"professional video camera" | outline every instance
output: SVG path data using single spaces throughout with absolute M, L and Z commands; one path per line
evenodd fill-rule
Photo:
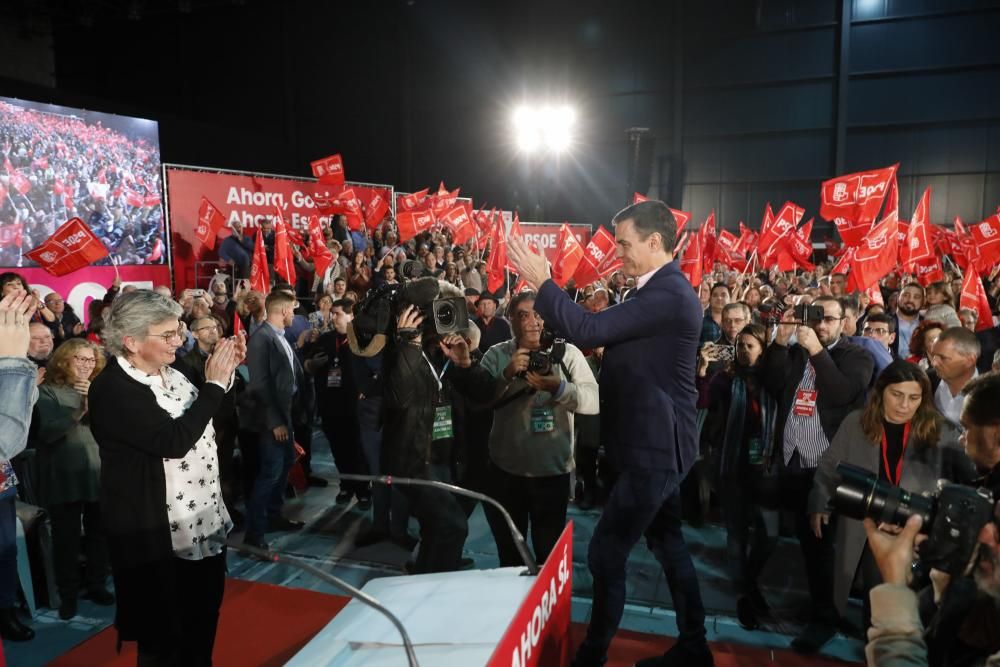
M 354 333 L 365 345 L 372 338 L 380 334 L 389 336 L 394 330 L 397 317 L 409 305 L 415 306 L 424 317 L 423 331 L 399 332 L 403 336 L 413 337 L 419 332 L 427 337 L 435 334 L 442 335 L 464 331 L 469 325 L 468 307 L 463 294 L 459 288 L 426 274 L 417 262 L 407 260 L 398 272 L 405 282 L 394 284 L 384 284 L 372 290 L 357 306 L 352 324 Z
M 543 375 L 551 374 L 553 364 L 561 364 L 566 351 L 566 340 L 560 337 L 552 330 L 546 327 L 540 334 L 540 349 L 536 351 L 530 351 L 527 372 L 532 372 Z
M 918 514 L 923 518 L 922 532 L 928 535 L 928 539 L 917 547 L 917 555 L 922 565 L 954 575 L 963 574 L 977 547 L 979 531 L 993 517 L 994 501 L 990 490 L 949 483 L 945 480 L 939 480 L 937 493 L 933 495 L 914 495 L 903 489 L 880 480 L 877 474 L 846 463 L 839 463 L 837 469 L 841 480 L 836 489 L 832 503 L 837 512 L 847 517 L 859 520 L 870 518 L 875 522 L 903 526 L 911 515 Z

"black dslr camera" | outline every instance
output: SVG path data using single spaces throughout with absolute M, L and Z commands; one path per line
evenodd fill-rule
M 546 326 L 540 334 L 540 349 L 536 351 L 530 351 L 527 372 L 532 372 L 542 375 L 547 375 L 551 373 L 553 364 L 561 364 L 566 350 L 566 341 Z
M 794 319 L 806 325 L 813 325 L 824 320 L 825 314 L 823 306 L 818 306 L 801 304 L 794 307 Z
M 870 518 L 877 523 L 886 523 L 902 527 L 910 516 L 918 513 L 923 519 L 922 532 L 928 535 L 928 539 L 917 547 L 917 554 L 921 565 L 955 575 L 963 575 L 977 547 L 979 532 L 985 524 L 993 518 L 994 500 L 989 490 L 949 483 L 945 480 L 939 480 L 937 493 L 933 495 L 914 495 L 903 489 L 880 480 L 876 474 L 846 463 L 839 463 L 836 470 L 841 480 L 836 489 L 832 504 L 837 512 L 847 517 L 859 520 Z

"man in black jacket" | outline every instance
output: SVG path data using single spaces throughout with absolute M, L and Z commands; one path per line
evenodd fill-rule
M 425 352 L 421 332 L 423 319 L 418 310 L 409 305 L 397 319 L 395 345 L 386 351 L 386 382 L 384 392 L 383 473 L 397 476 L 451 482 L 452 445 L 455 438 L 453 407 L 449 384 L 441 379 L 442 372 Z M 454 571 L 460 569 L 462 551 L 468 530 L 465 513 L 453 494 L 440 489 L 418 486 L 400 486 L 410 503 L 410 511 L 420 524 L 420 547 L 412 572 L 417 573 Z
M 844 311 L 836 297 L 819 297 L 813 305 L 823 307 L 824 319 L 813 322 L 795 322 L 792 309 L 786 313 L 773 341 L 766 351 L 762 379 L 765 387 L 778 402 L 775 430 L 775 452 L 782 456 L 779 471 L 780 496 L 787 509 L 794 514 L 797 534 L 804 556 L 812 605 L 811 618 L 803 633 L 791 643 L 794 649 L 804 653 L 813 653 L 834 635 L 838 621 L 832 594 L 834 529 L 832 525 L 821 527 L 814 533 L 807 517 L 807 501 L 818 462 L 846 415 L 853 410 L 862 407 L 875 363 L 868 352 L 842 338 Z M 793 333 L 798 343 L 789 346 Z

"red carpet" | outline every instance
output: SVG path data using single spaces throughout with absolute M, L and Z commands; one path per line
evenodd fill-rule
M 284 664 L 346 605 L 350 598 L 267 584 L 228 579 L 213 661 L 220 667 L 278 666 Z M 109 627 L 51 663 L 54 667 L 133 667 L 136 659 L 134 643 L 125 644 L 120 655 L 115 653 L 116 633 L 113 627 Z M 784 667 L 839 665 L 839 661 L 817 658 L 804 658 L 790 652 L 718 642 L 713 642 L 712 649 L 717 667 L 780 665 Z M 612 644 L 608 667 L 631 667 L 636 660 L 665 651 L 673 643 L 671 638 L 622 630 Z M 581 641 L 587 629 L 584 625 L 572 624 L 574 646 Z

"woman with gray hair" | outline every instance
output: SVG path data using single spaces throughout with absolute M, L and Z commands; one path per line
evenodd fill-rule
M 198 391 L 181 373 L 170 367 L 182 342 L 179 318 L 183 310 L 178 304 L 150 290 L 140 290 L 118 297 L 105 315 L 104 343 L 112 358 L 89 387 L 91 429 L 101 451 L 100 500 L 118 603 L 115 622 L 120 641 L 138 641 L 138 665 L 210 665 L 224 585 L 225 549 L 216 540 L 225 537 L 233 527 L 220 490 L 218 457 L 212 420 L 225 393 L 231 389 L 235 368 L 246 353 L 243 338 L 222 339 L 206 362 L 206 384 Z

